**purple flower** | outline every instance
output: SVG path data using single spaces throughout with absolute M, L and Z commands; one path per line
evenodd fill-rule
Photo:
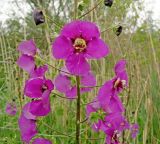
M 20 117 L 18 121 L 19 126 L 22 140 L 27 143 L 31 142 L 30 141 L 38 132 L 36 128 L 36 117 L 32 115 L 29 111 L 29 109 L 30 103 L 27 103 L 23 108 L 23 110 Z
M 106 116 L 104 120 L 107 126 L 107 130 L 108 129 L 111 127 L 112 127 L 117 130 L 121 132 L 126 129 L 129 129 L 130 128 L 129 124 L 125 118 L 121 113 L 117 112 L 118 113 L 112 113 Z
M 34 144 L 52 144 L 52 142 L 46 139 L 42 138 L 37 138 L 31 143 Z
M 29 108 L 30 113 L 36 116 L 46 116 L 51 110 L 50 104 L 50 100 L 49 95 L 50 97 L 50 92 L 51 91 L 47 90 L 42 94 L 42 97 L 41 98 L 37 100 L 33 100 L 30 104 L 30 110 Z
M 40 77 L 44 77 L 46 71 L 48 71 L 48 66 L 46 65 L 42 65 L 44 66 L 36 67 L 30 72 L 30 78 Z
M 121 90 L 128 86 L 128 76 L 125 68 L 126 66 L 126 61 L 125 60 L 122 60 L 118 61 L 114 68 L 115 73 L 116 75 L 114 79 L 113 80 L 113 85 L 114 83 L 113 89 L 117 91 L 117 92 L 121 92 Z
M 36 121 L 31 119 L 27 119 L 26 116 L 25 118 L 23 114 L 22 114 L 19 119 L 19 129 L 20 127 L 21 136 L 22 140 L 26 142 L 26 143 L 30 143 L 29 142 L 38 132 L 36 129 Z
M 99 101 L 97 97 L 95 100 L 94 99 L 92 103 L 88 104 L 86 109 L 87 115 L 88 116 L 93 112 L 98 112 L 96 111 L 100 110 L 107 114 L 115 113 L 119 112 L 118 113 L 124 112 L 124 110 L 125 110 L 123 105 L 121 101 L 118 96 L 115 96 L 111 97 L 107 100 L 109 101 L 103 102 L 104 101 Z
M 36 46 L 33 40 L 32 39 L 30 40 L 24 41 L 19 44 L 18 49 L 21 53 L 22 54 L 24 54 L 30 56 L 35 56 L 37 51 L 37 50 Z
M 122 104 L 119 98 L 117 97 L 119 96 L 114 96 L 114 98 L 113 96 L 105 106 L 105 102 L 103 106 L 101 101 L 100 103 L 97 98 L 91 103 L 87 105 L 86 111 L 87 115 L 87 117 L 89 117 L 92 124 L 92 126 L 93 130 L 98 131 L 100 130 L 105 131 L 106 126 L 105 125 L 105 119 L 106 115 L 111 115 L 111 116 L 117 113 L 119 113 L 119 114 L 124 111 L 123 105 Z
M 18 66 L 29 73 L 34 70 L 35 66 L 35 62 L 33 57 L 31 56 L 27 56 L 29 55 L 22 54 L 17 61 Z
M 132 138 L 136 138 L 137 135 L 139 131 L 139 127 L 138 124 L 134 124 L 132 125 L 131 126 L 131 134 Z
M 31 102 L 28 102 L 28 103 L 24 105 L 22 112 L 25 118 L 29 119 L 36 120 L 36 116 L 31 113 L 30 110 Z
M 32 39 L 30 40 L 21 42 L 18 47 L 18 51 L 20 51 L 22 55 L 21 55 L 17 61 L 17 63 L 19 66 L 21 68 L 29 73 L 34 70 L 35 66 L 34 55 L 35 57 L 37 50 L 38 52 L 38 48 L 36 48 L 36 46 L 33 40 Z
M 26 81 L 24 92 L 25 95 L 31 98 L 41 98 L 43 94 L 46 90 L 52 91 L 54 87 L 54 86 L 51 80 L 47 80 L 44 78 L 38 77 L 36 78 L 32 78 Z
M 121 114 L 122 113 L 114 113 L 107 115 L 105 118 L 105 126 L 106 126 L 104 130 L 105 134 L 107 135 L 106 139 L 106 143 L 109 144 L 119 144 L 119 137 L 120 137 L 122 132 L 127 129 L 129 129 L 129 124 L 126 120 Z
M 119 102 L 119 106 L 123 109 L 124 109 L 120 101 L 120 100 L 117 95 L 119 93 L 126 87 L 128 86 L 128 77 L 125 69 L 126 63 L 126 61 L 124 60 L 120 60 L 115 66 L 115 68 L 114 68 L 116 76 L 111 80 L 107 81 L 100 89 L 98 93 L 98 99 L 101 105 L 104 106 L 104 105 L 108 107 L 108 105 L 111 99 L 112 100 Z
M 17 111 L 16 103 L 14 102 L 10 102 L 12 103 L 7 103 L 6 108 L 6 113 L 12 116 L 16 115 Z
M 59 74 L 55 79 L 55 86 L 58 91 L 64 93 L 67 97 L 73 99 L 71 98 L 75 98 L 77 94 L 76 81 L 69 75 L 63 72 Z M 90 72 L 80 77 L 80 82 L 82 87 L 83 87 L 85 88 L 81 88 L 81 93 L 84 93 L 89 91 L 93 88 L 88 88 L 96 85 L 96 80 L 94 75 Z M 64 67 L 62 70 L 68 72 Z
M 98 59 L 106 56 L 110 53 L 108 47 L 100 37 L 100 33 L 97 26 L 93 23 L 86 21 L 81 21 L 77 20 L 65 25 L 61 32 L 60 36 L 58 36 L 55 40 L 52 45 L 52 49 L 53 55 L 56 59 L 65 59 L 66 63 L 66 66 L 70 73 L 74 74 L 75 75 L 82 75 L 87 73 L 90 71 L 90 67 L 87 61 L 87 59 Z
M 101 109 L 99 102 L 96 98 L 92 101 L 94 102 L 92 102 L 86 106 L 86 113 L 87 117 L 89 117 L 91 113 L 98 111 L 100 109 Z

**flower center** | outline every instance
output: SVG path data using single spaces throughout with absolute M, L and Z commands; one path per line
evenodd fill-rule
M 76 54 L 81 52 L 85 50 L 87 45 L 86 46 L 86 41 L 84 39 L 80 38 L 76 38 L 73 45 L 75 49 L 75 52 Z
M 120 88 L 125 88 L 126 84 L 126 80 L 121 80 L 120 78 L 116 78 L 118 79 L 114 82 L 114 88 L 117 88 L 122 87 Z
M 116 131 L 115 130 L 111 140 L 112 143 L 118 142 L 119 135 L 120 134 Z
M 43 85 L 42 88 L 42 92 L 43 92 L 49 88 L 45 85 Z

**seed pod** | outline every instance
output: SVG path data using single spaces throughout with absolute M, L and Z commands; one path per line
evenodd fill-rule
M 111 7 L 113 3 L 113 0 L 104 0 L 105 7 L 106 6 Z
M 14 102 L 17 100 L 14 98 L 11 100 Z
M 118 37 L 121 33 L 123 28 L 122 26 L 118 26 L 116 30 L 116 34 Z
M 36 25 L 37 25 L 41 24 L 45 22 L 45 19 L 42 11 L 41 10 L 35 9 L 33 13 L 33 17 Z

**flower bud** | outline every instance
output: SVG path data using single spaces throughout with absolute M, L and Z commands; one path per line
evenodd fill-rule
M 45 19 L 42 11 L 41 10 L 35 9 L 33 13 L 33 17 L 36 25 L 37 25 L 41 24 L 45 22 Z
M 104 0 L 105 7 L 106 6 L 111 7 L 113 3 L 113 0 Z
M 118 37 L 121 33 L 123 28 L 122 26 L 118 26 L 116 30 L 116 34 Z

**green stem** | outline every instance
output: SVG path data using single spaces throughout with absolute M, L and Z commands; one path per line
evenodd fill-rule
M 77 104 L 76 119 L 76 144 L 80 144 L 80 117 L 81 119 L 80 110 L 80 94 L 81 96 L 80 91 L 80 77 L 78 76 L 76 76 L 77 91 Z

